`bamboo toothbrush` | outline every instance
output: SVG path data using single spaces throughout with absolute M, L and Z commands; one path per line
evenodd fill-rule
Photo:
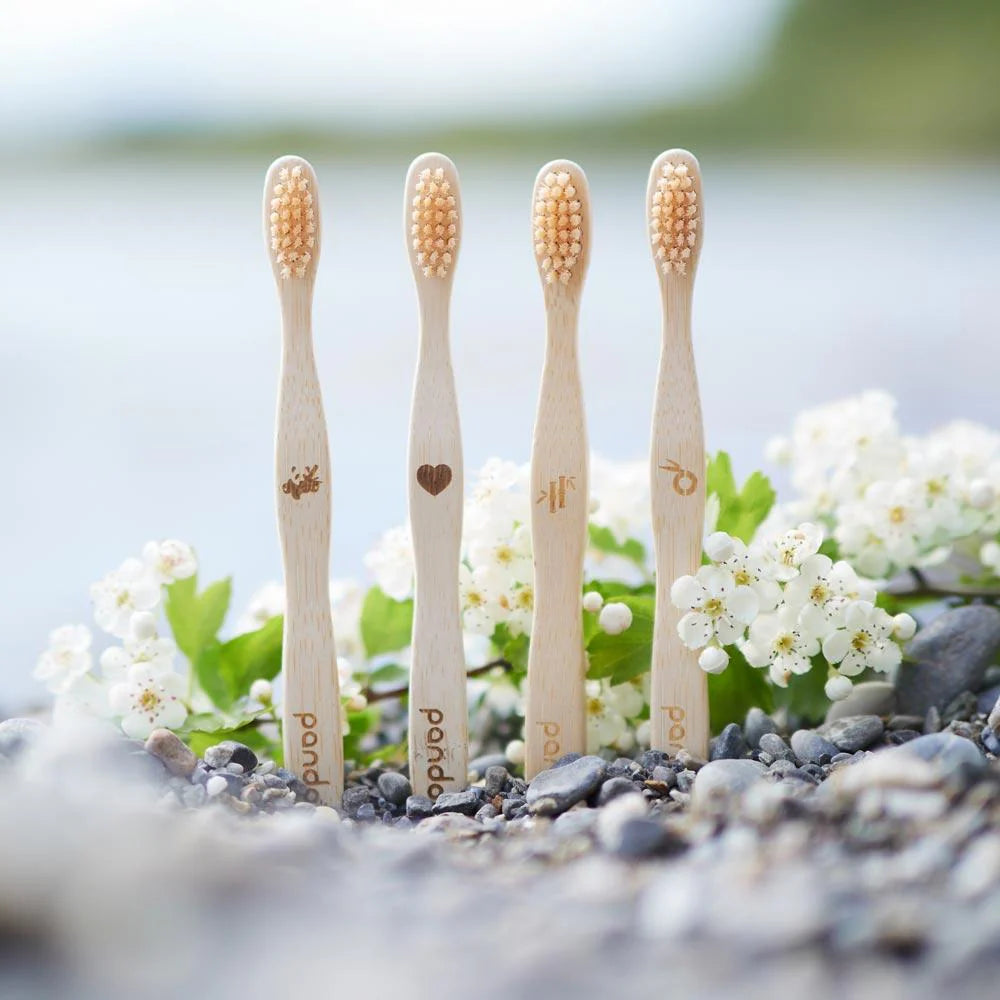
M 420 311 L 419 348 L 412 403 L 408 463 L 409 510 L 415 560 L 415 593 L 409 709 L 409 757 L 411 782 L 415 793 L 433 798 L 446 791 L 464 788 L 467 783 L 468 734 L 465 663 L 458 587 L 463 504 L 463 465 L 458 408 L 449 347 L 449 305 L 461 227 L 461 211 L 457 170 L 451 160 L 438 153 L 426 153 L 412 162 L 406 178 L 404 208 L 408 253 L 415 280 Z
M 282 353 L 276 431 L 277 515 L 284 565 L 286 596 L 282 657 L 284 696 L 284 753 L 286 765 L 309 786 L 311 799 L 329 805 L 339 804 L 343 786 L 343 750 L 338 674 L 329 595 L 329 560 L 331 516 L 329 450 L 319 382 L 314 359 L 311 328 L 311 305 L 320 244 L 320 218 L 315 172 L 305 160 L 288 155 L 277 160 L 267 172 L 263 203 L 265 227 L 282 316 Z
M 702 186 L 698 162 L 687 150 L 675 149 L 662 153 L 652 164 L 647 193 L 647 217 L 653 256 L 660 282 L 663 315 L 662 342 L 654 406 L 650 461 L 653 529 L 656 571 L 656 604 L 652 656 L 651 697 L 651 747 L 675 753 L 682 747 L 703 758 L 707 753 L 709 729 L 707 678 L 699 667 L 696 653 L 686 648 L 676 633 L 681 614 L 670 601 L 671 584 L 680 575 L 696 573 L 701 557 L 705 501 L 705 460 L 701 412 L 691 338 L 691 302 L 703 230 Z
M 588 262 L 591 224 L 587 180 L 580 166 L 568 161 L 555 161 L 542 168 L 536 180 L 532 204 L 532 217 L 535 252 L 543 285 L 547 325 L 545 360 L 534 432 L 531 463 L 532 539 L 534 558 L 534 617 L 529 653 L 525 733 L 527 778 L 552 765 L 562 754 L 585 751 L 584 652 L 582 630 L 581 598 L 588 519 L 588 452 L 577 351 L 577 329 L 580 298 Z

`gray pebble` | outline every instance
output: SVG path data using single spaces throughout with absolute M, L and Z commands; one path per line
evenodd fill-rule
M 639 794 L 640 789 L 629 777 L 612 777 L 601 785 L 597 800 L 598 806 L 603 806 L 614 799 L 622 795 L 633 794 Z
M 692 807 L 697 809 L 721 800 L 725 801 L 738 795 L 750 786 L 763 779 L 767 769 L 757 761 L 745 760 L 721 760 L 708 763 L 698 773 L 694 784 L 691 801 Z
M 361 806 L 370 802 L 371 796 L 371 792 L 366 786 L 350 786 L 344 790 L 342 798 L 342 808 L 350 817 L 356 817 Z
M 396 772 L 388 771 L 379 775 L 377 782 L 378 790 L 385 799 L 394 806 L 401 807 L 405 806 L 407 799 L 412 793 L 412 787 L 410 781 L 403 775 Z
M 356 819 L 361 822 L 370 822 L 375 820 L 376 816 L 376 812 L 374 804 L 370 802 L 366 802 L 359 807 L 355 815 Z
M 607 765 L 604 760 L 596 756 L 583 756 L 554 768 L 538 773 L 528 785 L 527 801 L 533 810 L 552 815 L 565 811 L 577 802 L 584 800 L 596 791 L 604 779 Z M 542 807 L 543 799 L 547 803 Z
M 407 798 L 405 805 L 406 816 L 411 820 L 415 821 L 419 821 L 433 814 L 433 803 L 428 797 L 420 795 L 412 795 Z
M 761 737 L 766 733 L 777 733 L 777 727 L 773 719 L 760 708 L 753 707 L 747 712 L 743 729 L 744 737 L 750 749 L 758 749 Z
M 738 723 L 730 723 L 722 731 L 713 743 L 710 756 L 710 760 L 731 759 L 737 759 L 743 757 L 746 753 L 748 748 L 742 731 Z
M 487 769 L 485 774 L 484 789 L 487 797 L 492 798 L 502 793 L 506 787 L 510 777 L 509 773 L 504 765 L 493 765 Z
M 439 795 L 433 804 L 433 814 L 438 815 L 445 813 L 460 813 L 464 815 L 471 816 L 477 812 L 482 802 L 479 791 L 475 788 L 457 792 L 445 792 Z
M 608 848 L 618 856 L 631 859 L 648 857 L 672 853 L 683 845 L 662 823 L 653 818 L 628 818 L 618 826 L 616 842 Z
M 1000 648 L 1000 609 L 987 605 L 970 605 L 944 611 L 910 641 L 906 650 L 906 659 L 900 667 L 896 681 L 897 702 L 900 713 L 923 714 L 932 706 L 942 711 L 961 691 L 978 691 L 983 683 L 987 668 L 993 663 Z
M 777 759 L 791 759 L 792 753 L 784 739 L 776 733 L 766 733 L 761 736 L 759 743 L 759 747 L 761 754 L 768 754 L 772 760 Z
M 881 738 L 884 732 L 884 724 L 877 715 L 859 715 L 840 718 L 825 727 L 825 735 L 840 750 L 849 753 L 868 748 Z
M 246 772 L 253 770 L 258 765 L 258 759 L 252 750 L 244 744 L 228 740 L 206 749 L 204 755 L 204 760 L 212 768 L 223 768 L 231 762 L 240 764 Z
M 872 715 L 883 716 L 892 714 L 896 709 L 896 693 L 892 684 L 881 681 L 866 681 L 854 685 L 850 693 L 845 699 L 833 703 L 827 712 L 825 721 L 829 723 L 842 718 L 860 715 Z
M 219 774 L 209 778 L 204 786 L 205 792 L 209 797 L 216 797 L 227 790 L 227 784 L 223 775 Z
M 469 773 L 474 775 L 477 780 L 484 777 L 489 768 L 495 766 L 506 766 L 510 763 L 503 753 L 486 754 L 476 758 L 469 763 L 468 768 Z
M 814 730 L 798 730 L 791 736 L 791 749 L 800 761 L 819 764 L 828 763 L 837 752 L 839 748 Z
M 492 803 L 488 802 L 479 808 L 475 814 L 474 818 L 481 822 L 493 819 L 500 814 L 497 809 Z
M 965 772 L 978 773 L 986 768 L 986 759 L 978 748 L 972 741 L 950 733 L 934 733 L 921 736 L 887 752 L 889 753 L 914 755 L 928 762 L 936 763 L 946 776 L 957 776 Z

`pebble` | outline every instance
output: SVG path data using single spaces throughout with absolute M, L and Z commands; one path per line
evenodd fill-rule
M 365 786 L 349 786 L 344 791 L 342 798 L 342 809 L 352 818 L 356 816 L 361 806 L 368 803 L 371 797 L 371 792 L 369 788 Z
M 182 741 L 176 734 L 169 730 L 160 728 L 153 731 L 145 742 L 145 750 L 159 759 L 171 774 L 182 777 L 191 777 L 198 763 L 198 758 Z
M 743 727 L 744 738 L 751 750 L 758 749 L 761 737 L 766 733 L 777 733 L 777 727 L 773 719 L 760 708 L 753 707 L 748 710 Z
M 894 753 L 918 757 L 926 761 L 935 763 L 944 776 L 956 776 L 967 770 L 977 774 L 986 767 L 986 759 L 973 742 L 950 733 L 934 733 L 921 736 L 895 748 L 883 752 L 880 756 L 890 756 Z
M 224 776 L 220 774 L 214 775 L 208 779 L 204 787 L 206 795 L 210 797 L 215 797 L 226 791 L 228 786 Z
M 606 845 L 607 849 L 620 857 L 634 859 L 666 854 L 682 849 L 683 842 L 678 839 L 659 821 L 648 818 L 629 818 L 619 825 L 616 838 L 613 844 Z
M 713 743 L 710 756 L 710 760 L 731 759 L 742 758 L 748 749 L 741 727 L 736 723 L 729 723 L 722 731 Z
M 759 741 L 759 749 L 761 753 L 765 753 L 769 755 L 771 759 L 792 759 L 792 752 L 782 737 L 776 733 L 767 732 L 762 735 Z
M 613 799 L 623 795 L 641 794 L 638 785 L 629 778 L 623 777 L 614 777 L 604 782 L 601 786 L 598 794 L 597 803 L 599 807 L 605 805 Z
M 485 772 L 484 790 L 488 798 L 492 798 L 502 793 L 507 786 L 511 776 L 504 765 L 492 765 Z
M 876 715 L 858 715 L 839 718 L 825 727 L 825 735 L 839 750 L 849 753 L 868 748 L 882 737 L 885 728 L 881 719 Z
M 718 802 L 732 799 L 757 782 L 761 780 L 766 772 L 765 766 L 756 761 L 745 760 L 721 760 L 710 762 L 700 769 L 695 780 L 691 800 L 692 809 L 699 809 L 713 805 Z
M 604 779 L 607 765 L 602 758 L 595 756 L 578 756 L 572 760 L 537 774 L 529 784 L 526 799 L 533 811 L 546 815 L 555 815 L 564 811 L 576 803 L 587 798 L 596 791 Z
M 818 764 L 829 763 L 833 756 L 838 753 L 839 748 L 814 730 L 806 730 L 800 729 L 793 733 L 791 739 L 791 748 L 795 755 L 800 761 Z
M 433 806 L 434 804 L 430 798 L 420 795 L 410 795 L 405 802 L 405 816 L 411 820 L 418 821 L 430 817 L 433 813 Z
M 970 605 L 944 611 L 917 633 L 907 646 L 906 659 L 900 667 L 896 681 L 897 704 L 900 712 L 906 714 L 925 714 L 932 706 L 942 712 L 954 698 L 964 691 L 978 691 L 982 686 L 987 668 L 993 663 L 1000 648 L 1000 609 L 987 605 Z
M 468 766 L 469 774 L 474 775 L 475 781 L 483 778 L 490 767 L 499 766 L 505 767 L 510 763 L 503 753 L 496 753 L 483 755 L 473 759 Z
M 896 711 L 896 691 L 891 683 L 879 681 L 866 681 L 854 685 L 850 693 L 845 699 L 832 703 L 826 715 L 825 722 L 828 723 L 851 716 L 871 715 L 884 716 L 890 715 Z
M 204 762 L 211 767 L 218 769 L 223 768 L 230 763 L 236 763 L 241 765 L 245 771 L 251 771 L 258 766 L 258 760 L 254 752 L 244 744 L 227 740 L 206 749 L 203 756 Z
M 439 795 L 433 804 L 433 814 L 438 815 L 445 813 L 459 813 L 470 816 L 474 815 L 483 803 L 478 789 L 469 789 L 464 791 L 454 792 L 445 792 Z
M 377 787 L 382 796 L 391 804 L 398 807 L 405 807 L 407 800 L 412 793 L 412 787 L 410 781 L 404 775 L 390 771 L 385 771 L 377 778 Z
M 7 719 L 0 723 L 0 759 L 12 760 L 20 755 L 45 732 L 45 727 L 39 722 L 34 719 Z

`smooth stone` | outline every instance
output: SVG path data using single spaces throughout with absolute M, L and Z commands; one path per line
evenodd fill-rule
M 825 722 L 829 723 L 848 716 L 871 715 L 883 716 L 893 714 L 896 710 L 896 691 L 891 683 L 879 681 L 868 681 L 854 685 L 850 693 L 845 699 L 833 703 L 827 712 Z
M 607 845 L 608 850 L 620 857 L 633 859 L 663 855 L 676 851 L 682 844 L 662 823 L 650 818 L 629 818 L 619 825 L 617 832 L 617 838 L 613 845 Z
M 800 761 L 818 764 L 827 763 L 839 752 L 839 748 L 814 730 L 798 730 L 791 736 L 791 749 Z
M 889 720 L 886 727 L 888 731 L 909 730 L 917 730 L 922 728 L 924 723 L 924 717 L 919 715 L 893 715 Z
M 445 813 L 459 813 L 469 816 L 474 815 L 483 803 L 478 790 L 474 789 L 469 789 L 464 791 L 454 792 L 444 792 L 438 796 L 433 805 L 433 815 L 439 815 Z
M 713 743 L 710 756 L 710 760 L 735 759 L 743 757 L 747 751 L 747 744 L 740 726 L 736 723 L 729 723 L 722 731 Z
M 860 715 L 840 718 L 825 727 L 825 736 L 843 752 L 852 753 L 869 747 L 881 738 L 884 732 L 884 724 L 877 715 Z
M 194 771 L 198 762 L 197 755 L 186 746 L 175 733 L 167 729 L 156 729 L 150 735 L 145 744 L 145 750 L 159 759 L 171 774 L 182 777 L 189 777 Z
M 0 758 L 14 759 L 41 737 L 46 727 L 36 720 L 25 718 L 13 718 L 0 722 Z
M 579 809 L 573 809 L 558 816 L 552 824 L 552 834 L 562 839 L 570 839 L 583 836 L 590 836 L 598 820 L 600 813 L 596 810 L 583 808 Z
M 942 732 L 923 735 L 892 749 L 886 753 L 914 756 L 937 765 L 944 775 L 949 776 L 959 775 L 963 771 L 978 773 L 984 770 L 987 764 L 986 758 L 972 741 L 950 733 Z
M 553 764 L 554 768 L 562 767 L 581 759 L 583 755 L 577 752 L 570 752 L 563 755 Z
M 241 765 L 245 771 L 251 771 L 258 766 L 258 760 L 254 752 L 246 745 L 233 741 L 227 740 L 206 749 L 204 753 L 204 761 L 213 768 L 223 768 L 230 763 L 236 763 Z
M 761 737 L 766 733 L 777 733 L 777 726 L 773 719 L 759 707 L 752 707 L 747 712 L 743 728 L 744 737 L 750 749 L 758 749 Z
M 474 775 L 477 781 L 485 776 L 489 768 L 497 766 L 506 767 L 510 763 L 503 753 L 486 754 L 476 758 L 469 762 L 468 769 L 469 773 Z
M 904 714 L 924 714 L 933 706 L 942 712 L 957 695 L 967 690 L 976 691 L 982 687 L 987 668 L 993 663 L 1000 648 L 1000 609 L 987 605 L 970 605 L 944 611 L 911 640 L 906 649 L 906 658 L 899 669 L 896 681 L 897 703 L 899 711 Z
M 432 815 L 434 803 L 428 797 L 420 795 L 410 795 L 407 799 L 405 805 L 405 811 L 406 817 L 413 821 L 419 821 Z
M 615 777 L 606 781 L 601 785 L 597 800 L 597 806 L 603 806 L 621 795 L 636 794 L 641 794 L 638 786 L 630 778 L 622 777 Z
M 980 692 L 977 696 L 977 711 L 982 714 L 991 714 L 1000 699 L 1000 686 L 992 686 Z
M 477 837 L 483 833 L 485 828 L 481 824 L 471 817 L 458 812 L 449 812 L 432 816 L 423 820 L 416 825 L 416 830 L 421 833 L 439 833 L 444 834 L 450 839 L 467 839 L 473 837 Z
M 759 752 L 768 754 L 771 759 L 790 759 L 792 756 L 792 752 L 782 737 L 776 733 L 769 733 L 763 733 L 759 741 Z
M 388 771 L 379 775 L 377 782 L 379 791 L 386 801 L 397 807 L 405 806 L 407 799 L 412 793 L 411 783 L 405 776 L 396 772 Z
M 376 812 L 374 804 L 370 802 L 366 802 L 360 806 L 357 810 L 355 817 L 359 822 L 371 822 L 375 820 L 376 816 Z
M 584 756 L 572 761 L 539 773 L 530 781 L 527 792 L 527 803 L 532 810 L 552 815 L 562 812 L 593 794 L 601 784 L 605 776 L 607 764 L 602 758 L 595 756 Z M 541 808 L 544 799 L 546 804 Z
M 502 793 L 506 787 L 510 777 L 509 773 L 504 765 L 493 765 L 488 768 L 485 773 L 484 790 L 488 798 L 493 798 Z
M 738 795 L 759 781 L 762 781 L 767 769 L 761 763 L 747 759 L 740 760 L 721 760 L 710 762 L 700 769 L 696 777 L 691 796 L 691 807 L 697 810 L 721 800 L 725 801 Z

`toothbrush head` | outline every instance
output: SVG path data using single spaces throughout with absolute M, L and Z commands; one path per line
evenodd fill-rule
M 554 288 L 565 287 L 578 287 L 585 275 L 589 256 L 589 191 L 585 174 L 579 166 L 571 161 L 560 160 L 551 162 L 541 169 L 535 183 L 532 204 L 532 223 L 535 254 L 541 276 L 546 286 Z
M 654 261 L 663 277 L 677 276 L 693 278 L 697 264 L 702 240 L 703 216 L 701 176 L 697 159 L 685 149 L 674 149 L 662 153 L 652 164 L 647 193 L 647 210 L 648 230 Z
M 280 283 L 297 279 L 311 280 L 314 276 L 319 252 L 319 210 L 315 172 L 308 162 L 298 156 L 284 156 L 275 161 L 267 172 L 264 193 L 264 217 L 270 257 L 275 275 Z
M 449 157 L 436 153 L 426 153 L 414 160 L 407 173 L 404 204 L 407 246 L 415 277 L 435 280 L 449 278 L 453 273 L 458 251 L 461 232 L 461 209 L 457 169 Z

